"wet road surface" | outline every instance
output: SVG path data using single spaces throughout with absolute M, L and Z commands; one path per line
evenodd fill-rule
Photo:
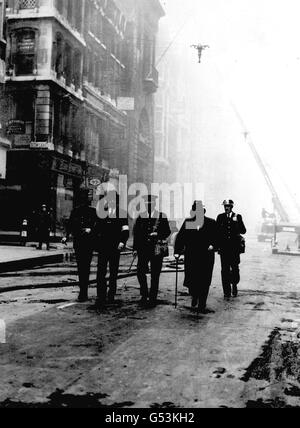
M 19 290 L 0 294 L 0 316 L 7 324 L 7 343 L 0 345 L 0 406 L 69 407 L 159 407 L 163 408 L 192 407 L 295 407 L 300 406 L 300 361 L 299 357 L 300 317 L 300 259 L 295 257 L 271 255 L 269 244 L 260 244 L 250 240 L 241 266 L 242 278 L 239 297 L 228 302 L 223 301 L 219 260 L 216 265 L 214 279 L 208 304 L 215 314 L 200 316 L 190 311 L 190 299 L 180 286 L 179 308 L 175 311 L 174 302 L 175 273 L 166 272 L 161 277 L 160 305 L 154 309 L 143 310 L 138 307 L 139 293 L 136 277 L 119 280 L 118 305 L 109 307 L 101 315 L 92 309 L 95 288 L 91 287 L 91 301 L 86 304 L 76 304 L 77 289 L 73 284 L 77 277 L 74 264 L 47 267 L 26 272 L 0 276 L 0 289 L 10 284 L 28 286 L 45 284 L 53 288 Z M 131 260 L 129 256 L 122 261 L 122 271 L 126 271 Z M 180 273 L 180 285 L 184 277 Z

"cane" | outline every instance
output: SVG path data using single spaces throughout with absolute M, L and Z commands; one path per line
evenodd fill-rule
M 137 257 L 138 256 L 134 255 L 133 258 L 132 262 L 128 271 L 128 274 L 130 274 L 132 270 L 133 265 Z
M 175 293 L 175 309 L 177 309 L 178 305 L 178 277 L 179 271 L 178 273 L 179 269 L 179 260 L 180 256 L 176 257 L 175 256 L 176 264 L 176 276 Z
M 132 270 L 132 268 L 137 257 L 135 254 L 133 257 L 133 259 L 130 266 L 128 271 L 125 273 L 130 274 Z M 126 292 L 127 290 L 127 277 L 124 281 L 123 286 L 123 288 Z

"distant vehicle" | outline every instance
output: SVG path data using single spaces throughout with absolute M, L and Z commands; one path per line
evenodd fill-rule
M 275 230 L 276 219 L 276 215 L 273 213 L 269 213 L 264 207 L 262 211 L 262 216 L 263 220 L 260 226 L 260 231 L 258 234 L 258 242 L 271 242 L 274 236 Z
M 258 242 L 271 242 L 274 236 L 275 230 L 275 225 L 274 221 L 266 220 L 261 224 L 261 230 L 257 237 L 258 238 Z
M 275 224 L 274 236 L 272 242 L 272 253 L 275 254 L 291 255 L 300 256 L 300 225 L 294 225 L 289 223 L 283 224 L 285 223 Z

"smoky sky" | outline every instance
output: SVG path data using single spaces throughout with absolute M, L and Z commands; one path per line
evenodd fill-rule
M 299 180 L 300 170 L 298 166 L 300 151 L 299 147 L 300 133 L 298 116 L 300 111 L 300 29 L 299 22 L 300 2 L 294 0 L 167 0 L 164 3 L 167 13 L 165 20 L 169 24 L 171 38 L 176 36 L 179 29 L 184 27 L 174 41 L 173 52 L 178 48 L 186 50 L 186 54 L 190 59 L 191 51 L 190 45 L 196 43 L 208 44 L 210 48 L 204 53 L 201 65 L 197 64 L 197 56 L 194 57 L 195 76 L 193 84 L 201 96 L 195 99 L 195 103 L 201 103 L 201 142 L 199 146 L 199 166 L 205 151 L 206 162 L 213 164 L 215 158 L 232 159 L 229 170 L 242 168 L 247 174 L 242 173 L 240 178 L 244 183 L 244 191 L 239 182 L 237 197 L 243 196 L 243 209 L 247 204 L 247 199 L 257 204 L 257 214 L 263 203 L 270 207 L 271 196 L 248 148 L 243 147 L 242 129 L 229 105 L 234 101 L 253 139 L 284 202 L 289 208 L 292 217 L 300 216 L 299 211 L 295 210 L 295 202 L 300 200 Z M 166 57 L 166 61 L 172 56 L 172 48 Z M 190 61 L 186 66 L 191 67 Z

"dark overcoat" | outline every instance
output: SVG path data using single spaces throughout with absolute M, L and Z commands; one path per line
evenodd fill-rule
M 195 219 L 190 218 L 186 219 L 180 231 L 177 236 L 175 244 L 175 254 L 185 254 L 185 277 L 184 286 L 189 288 L 191 294 L 196 295 L 201 286 L 206 287 L 211 285 L 213 271 L 215 260 L 215 250 L 217 247 L 217 228 L 215 220 L 205 217 L 203 227 L 201 228 L 196 226 Z M 209 251 L 209 246 L 212 246 L 214 250 Z

